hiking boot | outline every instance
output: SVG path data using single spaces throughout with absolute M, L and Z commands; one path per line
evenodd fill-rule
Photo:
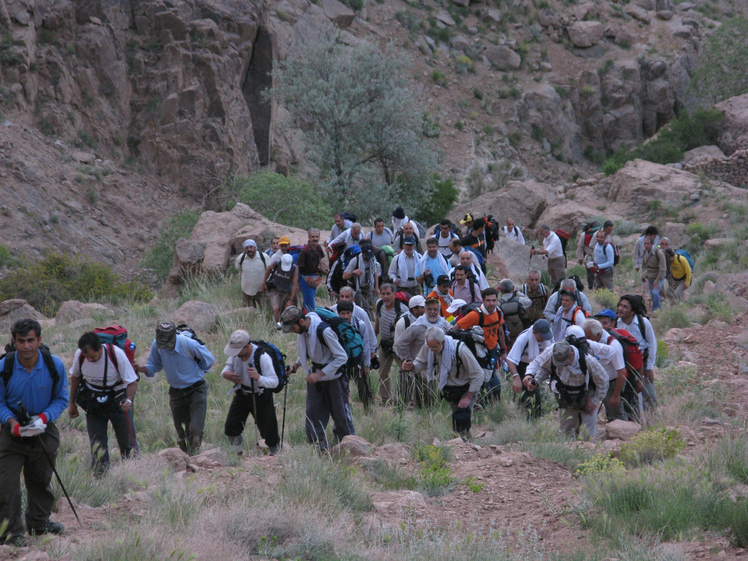
M 28 543 L 23 535 L 15 534 L 7 537 L 1 544 L 16 547 L 28 547 Z
M 59 535 L 64 532 L 64 527 L 61 523 L 57 523 L 50 520 L 47 520 L 42 526 L 35 528 L 29 529 L 29 534 L 32 535 L 52 534 Z
M 277 456 L 279 453 L 281 449 L 281 445 L 279 443 L 278 445 L 271 447 L 269 447 L 269 455 L 272 456 Z

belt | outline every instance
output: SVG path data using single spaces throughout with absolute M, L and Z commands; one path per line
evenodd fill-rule
M 206 380 L 202 379 L 184 388 L 172 388 L 178 391 L 185 392 L 196 389 L 200 387 L 205 384 L 205 381 Z

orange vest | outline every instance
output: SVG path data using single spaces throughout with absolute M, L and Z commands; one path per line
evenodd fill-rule
M 482 309 L 470 312 L 456 323 L 462 329 L 469 329 L 477 325 L 483 329 L 484 335 L 484 341 L 488 349 L 491 350 L 497 347 L 499 340 L 499 332 L 504 321 L 503 316 L 498 307 L 494 313 L 489 315 L 485 314 Z

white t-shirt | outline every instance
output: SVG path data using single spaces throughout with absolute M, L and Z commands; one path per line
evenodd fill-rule
M 70 375 L 78 378 L 82 376 L 85 381 L 97 386 L 104 386 L 105 360 L 107 371 L 107 380 L 106 387 L 114 389 L 118 391 L 130 384 L 137 381 L 138 377 L 123 350 L 115 345 L 102 345 L 102 354 L 98 361 L 92 362 L 84 359 L 81 366 L 81 349 L 76 350 L 73 360 L 73 364 L 69 371 Z M 116 356 L 117 366 L 113 363 L 109 355 L 112 350 Z
M 617 371 L 625 368 L 625 363 L 623 355 L 623 349 L 620 343 L 613 338 L 609 344 L 588 340 L 591 349 L 608 375 L 609 381 L 617 380 Z M 604 331 L 602 341 L 607 342 L 609 335 Z

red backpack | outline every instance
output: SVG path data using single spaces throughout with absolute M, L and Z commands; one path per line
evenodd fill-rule
M 128 337 L 128 333 L 127 329 L 119 325 L 114 325 L 102 328 L 95 328 L 93 331 L 98 334 L 102 344 L 111 343 L 123 349 L 131 365 L 135 368 L 135 352 L 136 346 Z M 111 352 L 111 357 L 115 367 L 119 370 L 115 353 Z
M 640 373 L 644 365 L 644 361 L 643 354 L 640 349 L 638 340 L 629 332 L 623 329 L 611 329 L 607 344 L 610 344 L 613 339 L 617 340 L 621 345 L 623 349 L 623 355 L 629 374 L 635 376 Z

